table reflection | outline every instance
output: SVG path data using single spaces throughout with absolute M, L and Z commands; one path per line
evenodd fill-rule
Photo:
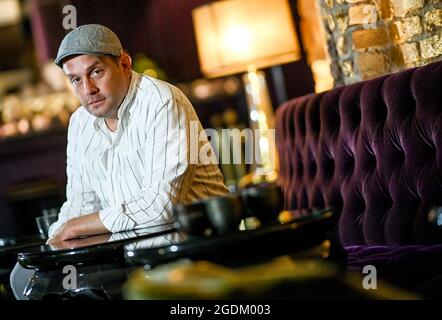
M 154 226 L 151 227 L 127 231 L 115 233 L 109 233 L 84 237 L 62 241 L 48 245 L 46 247 L 52 251 L 57 251 L 70 249 L 73 250 L 81 248 L 90 247 L 110 243 L 126 242 L 130 246 L 132 242 L 129 240 L 134 239 L 133 244 L 141 238 L 149 237 L 153 238 L 148 240 L 154 243 L 162 242 L 162 233 L 174 230 L 172 224 L 166 224 L 162 225 Z M 164 237 L 164 239 L 168 239 L 168 237 Z

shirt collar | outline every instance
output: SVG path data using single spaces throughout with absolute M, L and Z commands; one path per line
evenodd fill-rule
M 138 83 L 140 78 L 138 73 L 132 70 L 131 78 L 128 90 L 118 110 L 117 116 L 119 120 L 118 127 L 119 129 L 122 125 L 122 122 L 126 122 L 128 117 L 124 117 L 126 112 L 130 114 L 130 106 L 131 106 L 137 90 Z M 94 122 L 94 126 L 95 130 L 100 131 L 100 125 L 103 129 L 106 125 L 103 118 L 99 118 L 97 117 Z

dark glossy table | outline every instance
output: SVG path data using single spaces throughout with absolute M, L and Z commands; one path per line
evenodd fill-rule
M 39 235 L 34 235 L 30 236 L 21 237 L 13 238 L 0 238 L 0 269 L 8 269 L 12 268 L 15 264 L 17 260 L 17 256 L 18 252 L 25 250 L 30 247 L 39 246 L 45 244 L 46 240 L 43 236 Z
M 138 230 L 118 233 L 98 235 L 60 242 L 54 245 L 42 245 L 29 247 L 18 254 L 18 262 L 23 268 L 35 270 L 26 288 L 26 295 L 30 300 L 49 299 L 80 299 L 84 298 L 91 299 L 120 299 L 121 287 L 134 267 L 127 264 L 124 258 L 124 247 L 142 240 L 151 239 L 153 244 L 158 245 L 163 244 L 168 235 L 177 233 L 172 224 L 167 224 Z M 70 279 L 66 287 L 67 276 L 74 276 L 75 285 Z M 69 272 L 74 270 L 75 274 Z
M 47 241 L 40 235 L 32 235 L 28 236 L 24 236 L 13 238 L 0 238 L 0 300 L 9 300 L 13 299 L 12 291 L 11 291 L 9 278 L 11 271 L 16 263 L 17 259 L 18 252 L 22 251 L 34 246 L 38 246 L 43 244 Z
M 178 231 L 171 225 L 163 225 L 134 231 L 103 235 L 62 242 L 55 246 L 43 245 L 31 247 L 17 254 L 20 266 L 36 270 L 26 289 L 26 296 L 32 299 L 121 299 L 121 289 L 130 272 L 139 267 L 151 268 L 161 264 L 184 258 L 196 260 L 206 260 L 230 266 L 241 266 L 267 260 L 280 255 L 295 253 L 322 243 L 327 237 L 327 232 L 336 224 L 332 211 L 324 211 L 317 215 L 302 218 L 282 224 L 267 225 L 253 230 L 238 231 L 231 234 L 220 236 L 204 236 L 192 237 Z M 67 275 L 72 277 L 72 270 L 75 270 L 75 286 L 66 288 Z

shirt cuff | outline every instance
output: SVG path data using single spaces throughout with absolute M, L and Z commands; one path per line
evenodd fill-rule
M 57 221 L 51 224 L 48 230 L 48 237 L 49 239 L 53 237 L 54 233 L 56 232 L 58 228 L 60 228 L 63 223 L 63 221 L 59 218 Z
M 115 205 L 99 211 L 99 217 L 102 223 L 109 231 L 114 233 L 122 231 L 131 230 L 135 228 L 135 222 L 131 219 L 124 213 L 122 205 Z

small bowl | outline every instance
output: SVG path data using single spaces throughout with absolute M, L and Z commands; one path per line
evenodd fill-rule
M 198 201 L 188 204 L 183 204 L 179 203 L 174 205 L 173 210 L 177 222 L 176 226 L 178 230 L 190 235 L 203 235 L 207 229 L 211 227 L 209 220 L 206 214 L 204 202 Z
M 283 194 L 280 186 L 276 184 L 265 184 L 249 187 L 241 190 L 240 192 L 246 211 L 247 216 L 258 218 L 262 224 L 277 222 L 280 214 L 283 208 Z
M 213 230 L 216 234 L 221 235 L 227 234 L 238 231 L 240 223 L 243 217 L 243 213 L 244 209 L 242 201 L 240 196 L 236 194 L 227 194 L 227 195 L 216 197 L 210 198 L 204 201 L 207 215 Z

